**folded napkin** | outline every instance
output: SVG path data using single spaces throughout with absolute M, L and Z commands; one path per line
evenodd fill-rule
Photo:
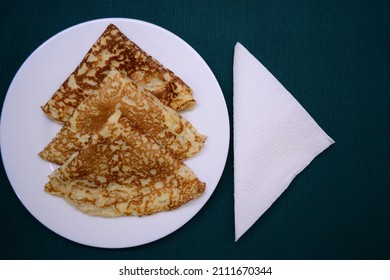
M 268 70 L 246 49 L 238 42 L 235 47 L 234 60 L 234 95 L 233 99 L 234 147 L 234 180 L 235 212 L 235 235 L 236 241 L 247 231 L 287 188 L 296 175 L 300 173 L 314 158 L 334 142 L 319 126 L 298 102 Z

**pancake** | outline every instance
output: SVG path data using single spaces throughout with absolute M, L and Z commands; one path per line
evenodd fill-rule
M 175 110 L 180 110 L 191 109 L 195 104 L 192 94 L 192 90 L 181 79 L 134 43 L 130 40 L 114 25 L 110 24 L 87 53 L 81 62 L 42 108 L 48 117 L 60 123 L 66 122 L 72 115 L 74 111 L 83 100 L 98 88 L 110 69 L 114 67 L 147 89 L 160 99 L 162 103 L 170 107 Z
M 116 108 L 120 108 L 124 115 L 129 121 L 133 128 L 150 137 L 174 156 L 180 160 L 184 160 L 190 157 L 199 151 L 203 147 L 206 137 L 198 132 L 194 126 L 172 109 L 164 105 L 152 94 L 118 71 L 114 69 L 109 72 L 99 89 L 85 99 L 74 112 L 73 116 L 68 120 L 59 132 L 47 146 L 39 154 L 40 157 L 58 164 L 63 164 L 72 154 L 80 149 L 94 133 L 98 132 Z
M 107 217 L 128 216 L 132 215 L 139 216 L 149 215 L 157 212 L 172 210 L 201 195 L 205 191 L 205 186 L 188 167 L 170 154 L 153 140 L 132 127 L 127 119 L 123 117 L 120 110 L 116 110 L 99 132 L 93 135 L 85 145 L 79 151 L 74 153 L 63 165 L 51 174 L 50 180 L 45 186 L 45 192 L 62 197 L 69 203 L 87 214 Z

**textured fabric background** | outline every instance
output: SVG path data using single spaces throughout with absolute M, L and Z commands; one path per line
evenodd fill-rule
M 43 226 L 25 209 L 16 196 L 1 165 L 0 174 L 0 258 L 5 259 L 284 259 L 390 259 L 390 124 L 390 1 L 311 1 L 307 0 L 245 1 L 230 0 L 226 1 L 123 1 L 93 0 L 39 1 L 0 1 L 0 101 L 2 106 L 8 88 L 14 75 L 27 57 L 40 45 L 56 33 L 75 24 L 89 20 L 108 17 L 123 17 L 144 20 L 168 29 L 189 43 L 207 62 L 221 85 L 232 121 L 232 69 L 234 44 L 239 41 L 274 74 L 333 139 L 337 142 L 313 161 L 293 182 L 277 201 L 238 242 L 234 244 L 233 193 L 233 160 L 231 148 L 224 173 L 214 194 L 202 210 L 185 226 L 163 239 L 139 247 L 115 250 L 91 248 L 64 239 Z

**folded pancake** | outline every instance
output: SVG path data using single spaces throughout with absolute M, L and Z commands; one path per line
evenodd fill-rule
M 111 217 L 132 215 L 141 216 L 174 209 L 191 200 L 201 195 L 205 189 L 205 183 L 200 182 L 192 171 L 185 165 L 148 137 L 133 128 L 127 118 L 123 117 L 120 110 L 116 110 L 100 131 L 92 136 L 86 144 L 51 175 L 50 180 L 45 186 L 45 191 L 63 198 L 78 209 L 88 214 L 107 217 Z
M 177 76 L 170 70 L 166 68 L 154 58 L 149 55 L 133 42 L 126 37 L 115 25 L 110 24 L 94 44 L 77 67 L 54 94 L 51 98 L 42 108 L 48 117 L 55 120 L 60 123 L 63 123 L 69 119 L 79 104 L 96 89 L 99 88 L 100 84 L 110 69 L 114 67 L 147 89 L 160 99 L 162 103 L 176 110 L 191 109 L 195 104 L 192 94 L 192 90 Z
M 75 152 L 79 150 L 88 140 L 90 136 L 99 131 L 112 113 L 119 107 L 134 128 L 147 135 L 180 160 L 184 160 L 190 157 L 199 151 L 203 147 L 206 137 L 198 132 L 194 126 L 172 109 L 164 105 L 152 94 L 116 70 L 111 70 L 99 88 L 81 103 L 72 116 L 48 145 L 38 154 L 41 158 L 51 161 L 55 163 L 62 164 Z

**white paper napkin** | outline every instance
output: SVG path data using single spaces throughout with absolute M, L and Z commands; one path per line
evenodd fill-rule
M 238 42 L 235 47 L 234 60 L 234 94 L 233 98 L 234 170 L 235 222 L 235 231 L 236 241 L 247 231 L 287 188 L 296 175 L 300 173 L 314 158 L 334 142 L 318 125 L 313 119 L 297 101 L 269 71 L 246 49 Z

